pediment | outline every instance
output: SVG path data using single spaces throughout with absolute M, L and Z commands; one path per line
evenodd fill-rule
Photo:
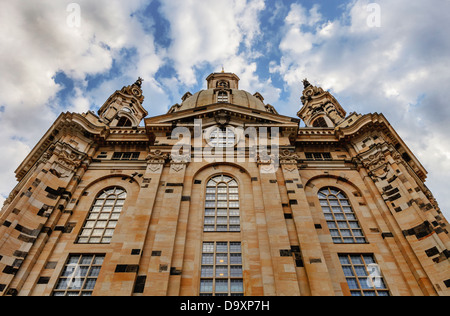
M 300 122 L 299 119 L 289 117 L 281 115 L 252 109 L 245 107 L 229 104 L 217 104 L 209 106 L 196 108 L 145 119 L 145 124 L 147 128 L 167 126 L 184 125 L 194 124 L 195 120 L 202 119 L 204 126 L 211 125 L 253 126 L 275 126 L 298 127 Z

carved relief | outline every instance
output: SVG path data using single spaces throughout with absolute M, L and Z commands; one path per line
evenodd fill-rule
M 53 155 L 55 155 L 54 161 L 50 170 L 51 173 L 60 178 L 67 178 L 79 168 L 81 164 L 86 158 L 86 154 L 79 152 L 71 146 L 66 143 L 62 144 L 58 143 L 53 150 Z M 52 149 L 48 149 L 50 150 L 45 154 L 49 155 Z
M 154 152 L 150 151 L 150 152 L 146 158 L 147 163 L 150 164 L 163 164 L 167 161 L 169 157 L 168 154 L 161 153 L 163 152 L 159 150 L 155 150 Z
M 274 173 L 278 167 L 279 158 L 278 155 L 272 154 L 269 155 L 267 151 L 264 150 L 257 154 L 257 162 L 258 166 L 260 166 L 262 174 L 263 173 Z
M 370 175 L 376 178 L 379 178 L 386 177 L 389 171 L 389 166 L 386 157 L 382 151 L 379 151 L 373 154 L 372 154 L 365 158 L 361 159 L 361 161 L 365 167 L 366 167 L 369 172 Z
M 292 152 L 288 150 L 284 150 L 279 156 L 280 165 L 281 164 L 296 164 L 299 162 L 300 158 L 295 152 Z

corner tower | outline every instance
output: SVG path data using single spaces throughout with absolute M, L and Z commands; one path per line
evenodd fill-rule
M 137 127 L 145 116 L 146 117 L 149 113 L 143 108 L 142 104 L 144 100 L 142 89 L 142 85 L 143 79 L 139 78 L 134 84 L 122 88 L 122 90 L 118 91 L 111 95 L 101 108 L 99 109 L 98 113 L 100 117 L 104 122 L 106 124 L 112 127 Z
M 303 82 L 304 86 L 303 94 L 301 98 L 303 105 L 302 109 L 297 114 L 305 123 L 307 127 L 316 127 L 320 128 L 335 127 L 344 120 L 346 116 L 346 112 L 339 103 L 329 92 L 325 91 L 320 87 L 312 86 L 306 78 Z

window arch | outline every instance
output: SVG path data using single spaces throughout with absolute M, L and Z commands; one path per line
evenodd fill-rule
M 239 190 L 237 181 L 231 177 L 226 175 L 217 175 L 210 179 L 207 184 L 206 193 L 204 227 L 204 232 L 240 232 L 240 213 Z
M 93 204 L 81 231 L 77 242 L 81 244 L 108 244 L 110 243 L 116 226 L 123 208 L 123 207 L 127 194 L 124 189 L 117 187 L 113 187 L 104 190 L 98 194 Z
M 323 117 L 320 117 L 313 122 L 313 127 L 321 128 L 325 128 L 329 126 L 328 125 L 326 121 Z
M 360 226 L 358 219 L 357 219 L 349 200 L 343 191 L 339 189 L 331 187 L 322 188 L 318 193 L 319 200 L 323 211 L 334 243 L 366 243 L 366 239 Z
M 229 98 L 228 93 L 224 91 L 220 91 L 218 94 L 218 103 L 227 103 L 229 102 Z
M 218 82 L 217 83 L 217 87 L 220 88 L 229 88 L 229 83 L 226 81 L 220 81 Z
M 132 121 L 125 117 L 121 117 L 117 124 L 117 127 L 132 127 Z
M 222 129 L 218 127 L 216 127 L 210 132 L 208 140 L 209 144 L 210 145 L 215 148 L 225 148 L 234 147 L 236 143 L 236 135 L 234 132 L 233 128 L 229 127 Z

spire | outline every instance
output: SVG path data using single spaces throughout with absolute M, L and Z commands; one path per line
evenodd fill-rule
M 304 89 L 308 88 L 310 85 L 311 87 L 311 85 L 307 79 L 304 79 L 303 81 Z
M 107 125 L 114 127 L 125 127 L 138 126 L 141 121 L 149 113 L 143 108 L 142 104 L 144 100 L 142 89 L 142 84 L 144 80 L 140 77 L 139 77 L 134 83 L 119 90 L 113 93 L 99 110 L 98 113 L 99 115 Z
M 140 77 L 138 77 L 137 81 L 135 82 L 135 86 L 136 84 L 140 89 L 142 86 L 142 82 L 145 80 Z
M 297 115 L 303 120 L 308 127 L 333 127 L 339 124 L 344 118 L 345 120 L 346 113 L 337 100 L 327 91 L 325 91 L 320 87 L 313 86 L 307 79 L 303 79 L 303 84 L 304 88 L 301 99 L 303 106 Z

